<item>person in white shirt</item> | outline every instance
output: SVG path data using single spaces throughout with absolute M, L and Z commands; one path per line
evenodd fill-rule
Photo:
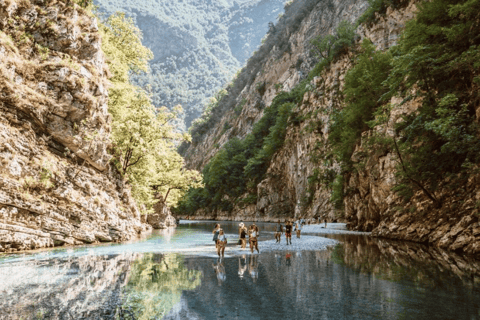
M 253 251 L 254 247 L 257 251 L 259 254 L 258 244 L 258 240 L 257 238 L 259 234 L 259 230 L 257 226 L 256 226 L 254 222 L 250 227 L 249 230 L 249 241 L 251 253 L 253 253 Z
M 300 238 L 302 227 L 302 223 L 299 221 L 297 221 L 296 224 L 296 232 L 297 238 Z

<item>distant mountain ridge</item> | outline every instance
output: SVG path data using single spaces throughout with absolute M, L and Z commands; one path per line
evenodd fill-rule
M 283 11 L 284 0 L 265 0 L 233 1 L 211 0 L 206 1 L 194 0 L 169 1 L 157 0 L 147 1 L 129 0 L 94 0 L 100 11 L 108 15 L 120 10 L 133 18 L 143 33 L 144 44 L 152 50 L 155 56 L 150 64 L 152 73 L 135 76 L 134 81 L 151 92 L 154 105 L 172 107 L 180 103 L 185 111 L 184 119 L 185 129 L 190 126 L 191 122 L 201 115 L 204 106 L 213 95 L 232 78 L 235 73 L 253 53 L 267 32 L 269 21 L 274 22 Z

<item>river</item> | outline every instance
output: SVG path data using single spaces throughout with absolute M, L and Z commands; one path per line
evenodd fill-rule
M 0 256 L 0 319 L 431 319 L 480 319 L 480 261 L 417 244 L 382 240 L 360 235 L 332 234 L 321 235 L 339 242 L 323 250 L 293 250 L 281 243 L 278 250 L 262 251 L 262 240 L 273 238 L 273 224 L 261 223 L 260 254 L 253 254 L 235 249 L 237 222 L 221 222 L 230 240 L 225 259 L 219 260 L 214 251 L 211 232 L 214 222 L 182 222 L 177 229 L 159 230 L 138 242 L 46 250 L 30 253 Z M 298 239 L 294 237 L 293 242 L 300 241 L 309 237 Z

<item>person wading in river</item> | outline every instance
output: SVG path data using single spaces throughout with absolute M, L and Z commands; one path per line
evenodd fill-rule
M 219 257 L 224 257 L 224 253 L 227 242 L 227 239 L 224 233 L 223 229 L 219 229 L 219 233 L 217 243 L 217 252 Z
M 291 239 L 292 227 L 292 223 L 291 221 L 287 221 L 285 228 L 285 232 L 287 244 L 288 245 L 290 240 L 290 246 L 291 244 Z
M 280 243 L 281 241 L 281 235 L 283 231 L 283 227 L 280 222 L 280 220 L 278 220 L 278 225 L 277 223 L 275 235 L 276 243 Z
M 248 231 L 249 237 L 249 242 L 251 253 L 253 253 L 253 249 L 255 248 L 259 254 L 258 243 L 258 242 L 257 238 L 259 234 L 259 230 L 257 226 L 256 226 L 254 222 L 250 227 Z
M 247 229 L 242 222 L 241 224 L 240 222 L 239 227 L 239 236 L 241 244 L 241 248 L 244 249 L 246 248 L 246 241 Z
M 212 231 L 213 235 L 213 240 L 215 243 L 215 247 L 218 248 L 217 241 L 218 243 L 218 237 L 220 228 L 220 224 L 216 224 L 214 230 Z
M 297 221 L 296 228 L 296 232 L 297 238 L 300 238 L 302 228 L 302 224 L 301 221 Z

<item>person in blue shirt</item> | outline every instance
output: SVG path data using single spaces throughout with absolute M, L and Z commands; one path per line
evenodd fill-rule
M 218 248 L 218 239 L 220 227 L 220 224 L 216 224 L 214 230 L 212 231 L 213 235 L 213 240 L 215 243 L 216 248 Z
M 224 254 L 225 248 L 227 244 L 227 239 L 224 233 L 223 229 L 219 229 L 219 233 L 217 243 L 217 252 L 219 257 L 224 257 Z

